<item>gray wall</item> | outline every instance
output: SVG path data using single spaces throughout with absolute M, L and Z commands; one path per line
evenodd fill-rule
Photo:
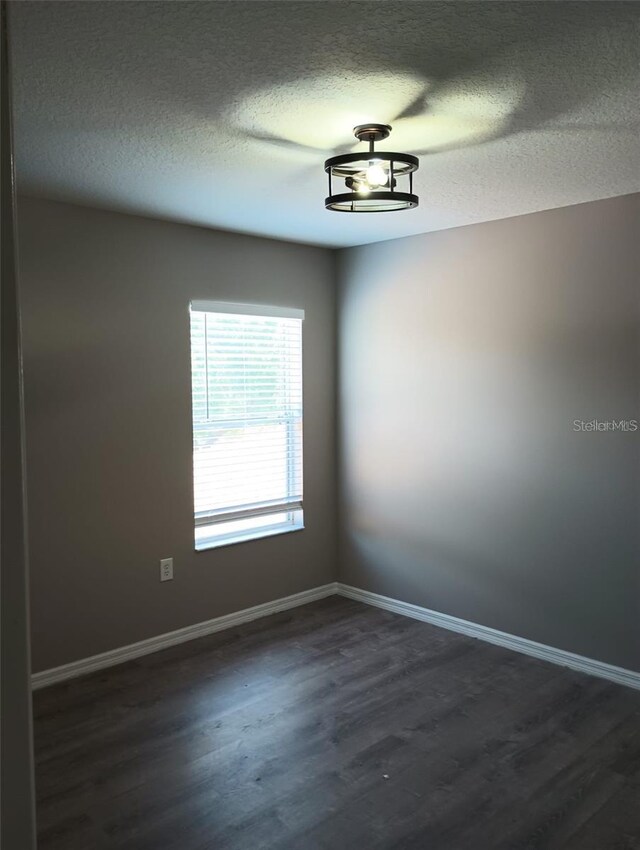
M 336 578 L 336 509 L 334 469 L 334 255 L 328 250 L 224 233 L 131 216 L 24 198 L 18 203 L 22 269 L 31 575 L 33 667 L 41 670 L 332 581 Z M 305 531 L 196 553 L 193 548 L 189 333 L 188 306 L 190 298 L 213 298 L 304 307 Z M 174 556 L 174 582 L 159 583 L 159 558 Z
M 23 198 L 20 209 L 29 481 L 34 670 L 44 669 L 336 579 L 336 508 L 334 471 L 334 255 L 330 251 Z M 639 197 L 630 196 L 338 252 L 341 437 L 338 455 L 341 481 L 340 576 L 342 581 L 632 669 L 640 669 L 639 433 L 575 433 L 574 419 L 639 418 L 638 233 Z M 305 531 L 201 553 L 192 547 L 188 301 L 195 296 L 287 304 L 305 308 Z M 175 557 L 175 581 L 159 584 L 158 559 Z
M 631 669 L 640 670 L 639 516 L 640 433 L 573 432 L 573 420 L 639 418 L 640 364 L 638 309 L 640 196 L 634 195 L 339 252 L 340 374 L 341 581 Z
M 7 6 L 3 1 L 0 5 L 0 81 L 1 225 L 0 332 L 1 350 L 0 391 L 1 435 L 0 468 L 1 472 L 0 561 L 0 758 L 0 846 L 5 850 L 32 850 L 35 846 L 35 825 L 28 602 L 28 565 L 25 529 L 24 443 L 22 361 L 20 334 L 19 283 L 16 272 L 14 183 L 10 72 L 7 50 Z

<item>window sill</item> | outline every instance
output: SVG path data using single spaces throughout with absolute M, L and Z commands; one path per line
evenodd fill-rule
M 195 543 L 195 551 L 199 552 L 245 542 L 249 542 L 265 538 L 304 530 L 304 524 L 296 524 L 283 527 L 275 527 L 271 529 L 263 529 L 242 533 L 217 537 L 206 538 Z

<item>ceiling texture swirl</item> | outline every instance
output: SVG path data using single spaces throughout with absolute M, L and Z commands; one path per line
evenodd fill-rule
M 200 2 L 34 2 L 12 2 L 10 14 L 18 185 L 27 194 L 237 231 L 330 246 L 356 245 L 640 191 L 640 78 L 640 4 L 623 2 L 387 2 L 243 0 Z M 421 203 L 416 210 L 363 216 L 334 213 L 323 209 L 327 186 L 323 163 L 330 155 L 359 149 L 351 128 L 366 121 L 393 124 L 393 134 L 380 148 L 414 153 L 422 160 L 414 184 Z

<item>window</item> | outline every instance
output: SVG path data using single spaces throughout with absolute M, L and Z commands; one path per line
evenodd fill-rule
M 191 336 L 195 546 L 200 549 L 301 529 L 303 525 L 302 490 L 302 310 L 194 300 L 191 305 Z

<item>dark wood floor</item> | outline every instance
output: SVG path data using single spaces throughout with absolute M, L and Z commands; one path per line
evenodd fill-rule
M 334 596 L 323 601 L 205 638 L 93 675 L 35 693 L 39 850 L 253 850 L 279 848 L 289 850 L 525 850 L 638 850 L 640 846 L 640 693 Z

